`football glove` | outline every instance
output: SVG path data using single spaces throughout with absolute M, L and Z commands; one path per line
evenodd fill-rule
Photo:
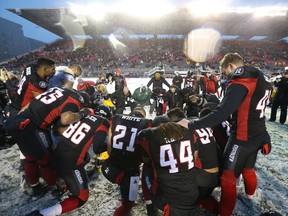
M 26 119 L 21 122 L 20 123 L 18 126 L 19 131 L 20 130 L 24 130 L 30 122 L 30 119 Z
M 271 147 L 272 149 L 271 144 L 272 143 L 267 143 L 263 145 L 261 151 L 262 154 L 264 155 L 268 155 L 271 151 Z
M 83 119 L 84 118 L 90 115 L 94 115 L 94 110 L 90 108 L 84 108 L 80 110 L 79 112 L 80 116 L 81 114 Z

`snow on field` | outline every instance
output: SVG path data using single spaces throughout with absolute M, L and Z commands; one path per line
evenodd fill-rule
M 288 215 L 288 152 L 287 148 L 288 134 L 288 127 L 287 123 L 283 125 L 277 122 L 271 122 L 267 121 L 267 127 L 271 137 L 273 147 L 272 151 L 268 156 L 264 156 L 259 152 L 256 164 L 256 170 L 258 178 L 258 185 L 253 202 L 255 207 L 248 209 L 238 200 L 233 215 L 242 216 L 257 216 L 264 212 L 272 210 L 277 212 L 284 216 Z M 18 147 L 15 145 L 10 148 L 0 151 L 0 216 L 12 216 L 24 215 L 34 210 L 50 206 L 58 202 L 48 194 L 44 197 L 32 203 L 28 196 L 22 193 L 19 188 L 19 175 L 18 173 L 19 159 Z M 92 178 L 89 184 L 90 188 L 90 198 L 84 206 L 66 215 L 73 216 L 88 216 L 92 215 L 97 216 L 111 216 L 116 208 L 120 203 L 120 194 L 118 186 L 114 185 L 107 181 L 101 173 L 96 173 Z M 133 209 L 131 216 L 142 216 L 146 215 L 142 194 L 140 189 L 136 205 Z M 127 79 L 129 87 L 132 91 L 141 84 L 146 84 L 149 79 L 141 79 L 138 81 Z M 241 181 L 237 192 L 243 192 L 243 183 Z M 218 187 L 214 193 L 219 200 L 220 191 Z M 270 108 L 266 108 L 266 118 L 269 119 L 270 113 Z

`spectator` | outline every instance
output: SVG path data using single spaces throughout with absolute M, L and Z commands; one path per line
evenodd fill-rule
M 163 84 L 165 84 L 169 89 L 170 85 L 167 81 L 160 73 L 161 72 L 155 72 L 154 75 L 147 84 L 147 85 L 149 88 L 152 83 L 152 91 L 156 88 L 163 89 Z
M 167 102 L 169 109 L 170 110 L 174 108 L 178 107 L 182 109 L 183 107 L 183 97 L 182 93 L 179 88 L 175 85 L 174 84 L 170 86 L 169 90 L 166 95 L 165 98 L 165 102 Z
M 216 92 L 217 96 L 219 96 L 218 89 L 219 85 L 218 87 L 218 79 L 216 75 L 215 75 L 213 71 L 211 74 L 207 72 L 206 72 L 203 78 L 203 79 L 205 86 L 205 92 L 203 88 L 203 91 L 205 93 L 210 93 L 215 94 Z
M 147 105 L 151 104 L 150 103 L 150 99 L 152 94 L 152 92 L 147 86 L 141 85 L 140 87 L 136 88 L 134 92 L 133 93 L 132 97 L 135 101 L 137 105 L 138 106 L 144 107 L 142 106 Z
M 96 80 L 96 85 L 101 84 L 105 84 L 105 86 L 108 81 L 106 77 L 105 73 L 101 72 L 99 75 L 99 77 L 97 81 Z
M 83 80 L 82 78 L 78 78 L 77 81 L 78 81 L 77 88 L 78 91 L 86 90 L 88 88 L 86 87 L 93 86 L 94 86 L 95 88 L 96 84 L 94 81 L 90 80 Z
M 178 71 L 175 71 L 175 75 L 172 80 L 172 84 L 176 85 L 179 89 L 182 89 L 183 78 L 182 77 Z
M 164 83 L 168 88 L 170 88 L 170 84 L 167 81 L 160 73 L 161 72 L 155 72 L 154 75 L 147 84 L 147 85 L 149 88 L 152 83 L 152 92 L 162 92 L 163 86 Z M 150 108 L 149 112 L 151 116 L 156 106 L 156 100 L 152 100 L 154 101 L 150 104 Z
M 107 80 L 108 80 L 106 84 L 107 91 L 108 95 L 110 95 L 114 93 L 116 89 L 116 85 L 114 79 L 114 77 L 112 73 L 108 73 L 107 76 Z
M 276 81 L 274 83 L 275 87 L 277 87 L 276 93 L 273 99 L 271 110 L 271 113 L 269 121 L 275 122 L 274 121 L 276 120 L 277 110 L 279 107 L 280 105 L 280 117 L 279 122 L 282 124 L 284 124 L 286 120 L 287 116 L 288 96 L 288 69 L 286 69 L 281 79 L 276 79 Z
M 127 86 L 126 80 L 123 75 L 120 74 L 122 73 L 120 68 L 119 68 L 115 70 L 115 74 L 114 78 L 115 82 L 115 91 L 122 91 L 123 93 L 124 87 L 128 87 Z

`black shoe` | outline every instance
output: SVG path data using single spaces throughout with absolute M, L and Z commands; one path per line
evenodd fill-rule
M 149 216 L 157 216 L 158 215 L 157 212 L 158 212 L 157 208 L 154 208 L 156 207 L 152 204 L 148 204 L 147 206 L 146 204 L 147 214 Z
M 56 185 L 51 188 L 51 193 L 54 198 L 58 198 L 62 197 L 63 193 L 64 195 L 67 190 L 67 187 L 65 183 L 57 183 Z
M 36 210 L 26 215 L 27 216 L 43 216 L 40 212 L 39 210 Z
M 239 193 L 238 195 L 237 193 L 237 199 L 241 201 L 247 208 L 252 209 L 253 209 L 253 199 L 247 197 L 246 194 Z
M 275 122 L 275 120 L 271 119 L 268 120 L 271 122 Z
M 33 186 L 31 186 L 32 190 L 32 199 L 35 200 L 39 199 L 40 198 L 45 194 L 48 192 L 48 187 L 39 182 L 37 185 Z

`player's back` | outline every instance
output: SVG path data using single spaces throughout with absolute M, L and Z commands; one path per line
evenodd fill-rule
M 250 137 L 259 135 L 266 131 L 265 121 L 265 117 L 264 112 L 266 107 L 266 103 L 269 97 L 271 85 L 265 78 L 262 72 L 257 69 L 253 67 L 243 66 L 245 67 L 240 67 L 235 70 L 232 75 L 232 79 L 229 81 L 228 85 L 242 85 L 246 87 L 248 91 L 242 103 L 236 112 L 232 116 L 232 124 L 231 133 L 237 135 L 237 139 L 246 140 Z
M 110 125 L 112 133 L 111 144 L 111 149 L 110 158 L 114 165 L 124 170 L 134 169 L 139 166 L 138 157 L 137 153 L 135 149 L 136 139 L 138 132 L 150 126 L 151 120 L 135 116 L 126 115 L 122 115 L 116 114 L 118 115 L 114 115 L 110 121 Z
M 198 195 L 198 191 L 196 183 L 196 175 L 194 155 L 195 147 L 193 139 L 193 135 L 188 132 L 185 137 L 179 140 L 167 140 L 167 139 L 163 142 L 160 138 L 162 137 L 158 128 L 148 128 L 150 129 L 143 130 L 139 136 L 139 140 L 143 140 L 142 138 L 149 140 L 149 150 L 153 168 L 156 172 L 156 176 L 154 176 L 154 180 L 157 181 L 157 186 L 161 193 L 165 194 L 165 197 L 172 200 L 176 197 L 181 201 L 185 202 L 187 198 L 191 199 L 192 203 L 196 202 Z
M 79 165 L 83 163 L 85 159 L 85 156 L 89 148 L 93 144 L 95 133 L 99 130 L 103 130 L 108 131 L 109 125 L 109 121 L 101 116 L 96 115 L 92 115 L 85 118 L 73 124 L 70 124 L 68 128 L 64 130 L 60 138 L 59 144 L 58 144 L 56 149 L 53 151 L 54 159 L 56 159 L 57 166 L 63 167 L 69 169 L 73 168 L 74 169 Z
M 31 120 L 35 125 L 40 127 L 44 129 L 54 123 L 60 116 L 63 111 L 69 111 L 75 112 L 79 111 L 84 103 L 84 100 L 82 96 L 76 92 L 72 90 L 55 87 L 50 89 L 47 91 L 39 95 L 34 99 L 31 102 L 28 108 L 25 112 L 27 113 Z M 64 106 L 66 109 L 68 110 L 64 110 Z M 69 105 L 69 110 L 67 108 Z

